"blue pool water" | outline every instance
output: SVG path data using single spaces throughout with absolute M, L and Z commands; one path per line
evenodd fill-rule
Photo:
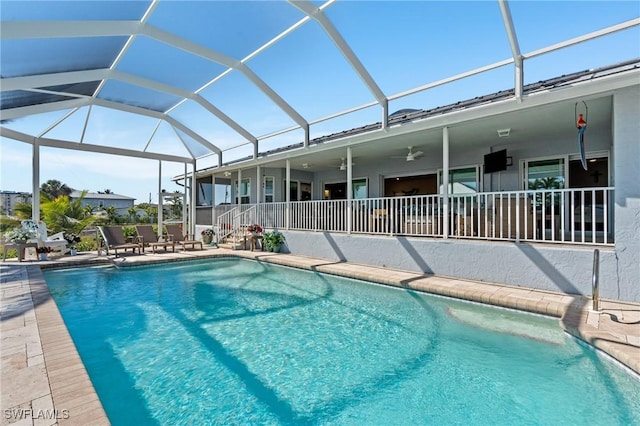
M 623 425 L 640 424 L 640 381 L 561 332 L 556 320 L 430 296 L 425 294 L 246 260 L 220 259 L 143 267 L 48 270 L 44 275 L 112 424 L 236 424 L 409 425 L 428 424 L 547 425 L 582 424 Z

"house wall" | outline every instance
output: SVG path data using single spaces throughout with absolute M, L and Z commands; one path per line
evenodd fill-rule
M 511 243 L 462 240 L 451 239 L 447 240 L 422 238 L 336 234 L 320 232 L 305 232 L 283 231 L 286 237 L 288 250 L 292 253 L 337 261 L 345 261 L 402 270 L 513 285 L 572 294 L 591 295 L 593 252 L 591 248 L 571 248 Z M 611 249 L 602 249 L 600 255 L 601 297 L 635 301 L 640 302 L 639 298 L 634 298 L 633 293 L 618 288 L 616 281 L 616 253 Z
M 625 300 L 627 293 L 630 300 L 640 301 L 640 180 L 638 173 L 640 158 L 640 86 L 634 86 L 623 91 L 619 91 L 614 95 L 613 116 L 614 159 L 613 163 L 615 186 L 615 249 L 617 265 L 614 286 Z

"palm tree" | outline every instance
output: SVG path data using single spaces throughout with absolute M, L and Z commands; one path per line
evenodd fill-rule
M 182 201 L 181 197 L 175 196 L 170 199 L 172 204 L 171 207 L 171 213 L 173 217 L 181 217 L 182 213 Z
M 111 206 L 106 207 L 105 212 L 106 210 L 109 219 L 109 223 L 115 223 L 117 215 L 117 210 L 113 205 L 109 205 Z
M 131 223 L 136 223 L 138 219 L 137 213 L 137 209 L 134 205 L 127 210 L 127 211 L 129 215 Z
M 71 201 L 69 197 L 65 195 L 59 196 L 52 200 L 47 199 L 42 201 L 41 206 L 42 215 L 47 227 L 51 232 L 55 233 L 63 231 L 69 233 L 79 234 L 83 229 L 94 221 L 94 217 L 86 215 L 85 210 L 82 205 L 82 201 L 87 192 L 84 190 L 78 198 Z
M 72 193 L 72 189 L 65 184 L 57 180 L 49 180 L 42 184 L 40 189 L 42 193 L 44 193 L 49 200 L 53 200 L 62 195 L 68 196 Z

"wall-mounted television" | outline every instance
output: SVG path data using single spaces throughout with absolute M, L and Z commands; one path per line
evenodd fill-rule
M 502 150 L 487 154 L 484 157 L 484 172 L 485 174 L 506 170 L 507 166 L 507 149 Z

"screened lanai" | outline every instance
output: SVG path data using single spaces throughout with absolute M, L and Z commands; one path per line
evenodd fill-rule
M 1 121 L 2 150 L 6 153 L 17 143 L 33 145 L 32 182 L 35 216 L 42 165 L 39 158 L 42 147 L 101 154 L 109 154 L 158 161 L 160 174 L 169 169 L 191 177 L 199 169 L 235 170 L 242 161 L 253 161 L 280 151 L 310 150 L 310 141 L 346 130 L 372 125 L 368 130 L 382 134 L 394 125 L 394 113 L 405 110 L 427 110 L 507 89 L 515 103 L 524 103 L 523 87 L 556 76 L 638 58 L 638 7 L 631 2 L 588 2 L 579 6 L 572 2 L 446 2 L 258 1 L 236 2 L 202 1 L 155 1 L 27 2 L 1 1 Z M 334 167 L 341 155 L 300 161 L 317 167 Z M 404 141 L 395 151 L 403 156 L 407 145 Z M 196 187 L 192 184 L 190 196 L 194 201 Z M 3 186 L 12 180 L 3 176 Z

